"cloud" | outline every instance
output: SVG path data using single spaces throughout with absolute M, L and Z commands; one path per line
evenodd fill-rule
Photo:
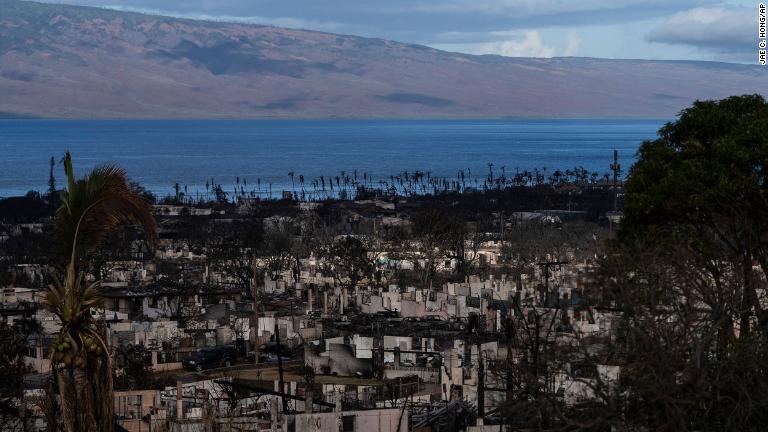
M 509 40 L 477 44 L 475 50 L 475 54 L 494 54 L 512 57 L 553 57 L 555 54 L 555 48 L 544 43 L 540 33 L 537 31 L 525 31 L 518 38 Z
M 473 54 L 488 54 L 512 57 L 532 57 L 549 58 L 557 56 L 576 56 L 582 43 L 582 37 L 574 31 L 570 31 L 563 39 L 562 43 L 548 43 L 542 35 L 542 32 L 547 32 L 552 29 L 522 31 L 505 31 L 493 32 L 486 35 L 487 42 L 460 43 L 461 36 L 448 34 L 442 35 L 441 40 L 448 43 L 436 44 L 436 48 L 465 52 Z M 553 39 L 553 35 L 548 33 L 548 39 Z M 553 34 L 560 35 L 559 31 Z
M 570 32 L 568 36 L 565 47 L 562 53 L 563 56 L 574 56 L 576 55 L 581 44 L 583 40 L 579 35 L 574 32 Z
M 744 8 L 707 7 L 709 8 L 696 8 L 677 13 L 665 20 L 645 36 L 646 40 L 650 42 L 690 46 L 718 53 L 754 53 L 757 45 L 757 15 L 756 10 Z

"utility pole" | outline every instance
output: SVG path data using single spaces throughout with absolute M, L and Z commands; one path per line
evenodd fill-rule
M 618 162 L 618 152 L 615 148 L 613 156 L 614 162 L 610 166 L 610 168 L 613 172 L 613 179 L 614 201 L 614 212 L 618 211 L 617 210 L 618 184 L 618 178 L 620 174 L 621 170 L 621 166 Z
M 484 389 L 485 383 L 485 368 L 484 361 L 482 353 L 482 348 L 479 338 L 477 343 L 478 351 L 478 421 L 478 425 L 484 425 L 484 419 L 485 409 L 484 405 L 485 399 Z
M 254 329 L 255 333 L 253 337 L 254 341 L 254 350 L 255 356 L 254 363 L 258 365 L 260 356 L 259 349 L 259 313 L 258 309 L 260 305 L 260 296 L 259 283 L 257 275 L 259 274 L 256 262 L 256 257 L 252 255 L 251 258 L 251 263 L 253 274 L 252 281 L 252 285 L 254 300 L 253 312 L 254 324 Z
M 378 341 L 378 364 L 376 370 L 377 377 L 382 380 L 384 376 L 384 342 L 382 334 L 380 322 L 377 322 L 376 325 L 377 332 L 376 333 L 376 338 Z
M 513 397 L 514 385 L 512 372 L 513 360 L 512 356 L 513 352 L 512 346 L 513 338 L 512 333 L 514 329 L 512 321 L 514 312 L 510 311 L 507 316 L 507 322 L 505 323 L 506 331 L 507 354 L 506 365 L 506 397 L 507 401 L 512 401 Z M 512 300 L 515 302 L 518 300 L 514 299 Z
M 281 350 L 280 337 L 277 319 L 275 319 L 274 329 L 275 333 L 275 339 L 277 347 L 278 367 L 280 392 L 285 394 L 285 390 Z M 288 410 L 288 400 L 285 396 L 281 397 L 282 401 L 282 411 L 284 415 Z

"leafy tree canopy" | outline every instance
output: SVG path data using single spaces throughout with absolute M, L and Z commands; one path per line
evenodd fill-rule
M 768 163 L 768 104 L 760 95 L 733 96 L 720 101 L 700 101 L 682 112 L 678 120 L 667 124 L 660 130 L 658 139 L 643 143 L 639 151 L 637 163 L 632 167 L 626 186 L 625 216 L 620 234 L 624 240 L 654 232 L 672 230 L 703 247 L 724 246 L 732 252 L 750 251 L 762 257 L 767 243 L 762 235 L 768 227 L 768 191 L 766 183 Z

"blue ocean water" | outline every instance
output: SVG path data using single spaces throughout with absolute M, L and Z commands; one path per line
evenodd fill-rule
M 175 182 L 190 192 L 205 191 L 205 184 L 212 180 L 230 190 L 238 178 L 252 189 L 259 183 L 263 192 L 290 189 L 300 174 L 309 182 L 313 178 L 338 176 L 341 171 L 382 179 L 406 171 L 422 170 L 438 177 L 455 177 L 459 170 L 471 170 L 473 176 L 487 174 L 489 161 L 497 171 L 503 166 L 508 174 L 521 170 L 546 167 L 549 172 L 581 166 L 601 174 L 609 171 L 614 148 L 618 150 L 621 164 L 628 169 L 642 140 L 653 139 L 666 120 L 299 120 L 215 121 L 122 121 L 22 120 L 0 120 L 0 197 L 22 194 L 29 190 L 46 190 L 51 156 L 58 161 L 66 150 L 72 151 L 76 172 L 82 173 L 95 165 L 111 162 L 123 167 L 132 179 L 161 196 L 173 194 Z M 56 174 L 61 181 L 63 174 L 59 164 Z

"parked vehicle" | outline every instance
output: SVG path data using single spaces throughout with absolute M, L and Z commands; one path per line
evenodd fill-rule
M 278 361 L 278 355 L 274 353 L 266 353 L 262 355 L 260 355 L 259 363 L 277 363 Z M 279 356 L 279 360 L 283 361 L 284 362 L 290 361 L 292 359 L 289 357 Z
M 185 369 L 200 371 L 210 368 L 223 367 L 229 367 L 237 360 L 238 356 L 237 349 L 231 346 L 217 346 L 219 347 L 202 348 L 197 351 L 187 358 L 181 361 Z

